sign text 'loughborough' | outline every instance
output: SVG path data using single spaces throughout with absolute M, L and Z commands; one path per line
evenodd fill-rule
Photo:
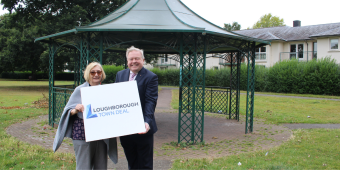
M 103 107 L 92 108 L 91 110 L 91 105 L 90 103 L 87 107 L 87 119 L 97 117 L 98 117 L 98 114 L 100 118 L 101 117 L 110 116 L 120 114 L 129 113 L 128 109 L 127 108 L 139 106 L 139 105 L 138 101 L 137 103 L 131 103 L 125 104 L 115 105 Z

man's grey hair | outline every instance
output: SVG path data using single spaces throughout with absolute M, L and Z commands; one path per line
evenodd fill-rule
M 127 58 L 129 53 L 133 51 L 139 51 L 140 52 L 143 59 L 146 59 L 144 57 L 144 53 L 142 49 L 137 48 L 133 46 L 129 47 L 131 48 L 127 48 L 126 57 Z

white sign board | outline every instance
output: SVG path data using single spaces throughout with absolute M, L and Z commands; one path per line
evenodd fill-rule
M 141 105 L 136 81 L 129 81 L 127 82 L 115 83 L 111 84 L 87 87 L 81 88 L 81 93 L 82 103 L 85 109 L 83 116 L 84 121 L 86 142 L 127 135 L 138 133 L 146 131 L 145 128 Z

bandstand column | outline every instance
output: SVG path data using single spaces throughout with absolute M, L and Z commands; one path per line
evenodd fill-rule
M 53 94 L 54 80 L 54 57 L 56 49 L 56 44 L 53 42 L 49 44 L 49 126 L 50 124 L 53 128 L 54 122 L 54 114 L 53 114 L 55 99 Z
M 246 124 L 245 133 L 253 132 L 253 118 L 254 106 L 254 102 L 255 82 L 255 42 L 249 42 L 248 45 L 249 48 L 247 57 L 248 61 L 247 70 L 247 90 L 246 117 Z
M 178 136 L 178 142 L 192 143 L 203 142 L 204 105 L 204 87 L 205 55 L 205 45 L 206 47 L 205 39 L 203 36 L 197 33 L 181 33 L 180 56 L 180 76 L 179 113 Z

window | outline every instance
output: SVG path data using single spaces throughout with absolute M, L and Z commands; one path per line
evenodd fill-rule
M 218 66 L 213 66 L 213 70 L 218 70 Z
M 265 46 L 263 47 L 257 48 L 255 54 L 255 59 L 258 60 L 266 60 L 266 47 Z
M 168 62 L 168 58 L 166 57 L 162 58 L 161 59 L 161 64 L 166 64 Z
M 331 49 L 339 49 L 338 46 L 339 42 L 339 39 L 331 39 L 330 41 Z
M 291 44 L 290 55 L 290 59 L 297 59 L 297 57 L 300 59 L 304 58 L 303 57 L 303 44 Z

